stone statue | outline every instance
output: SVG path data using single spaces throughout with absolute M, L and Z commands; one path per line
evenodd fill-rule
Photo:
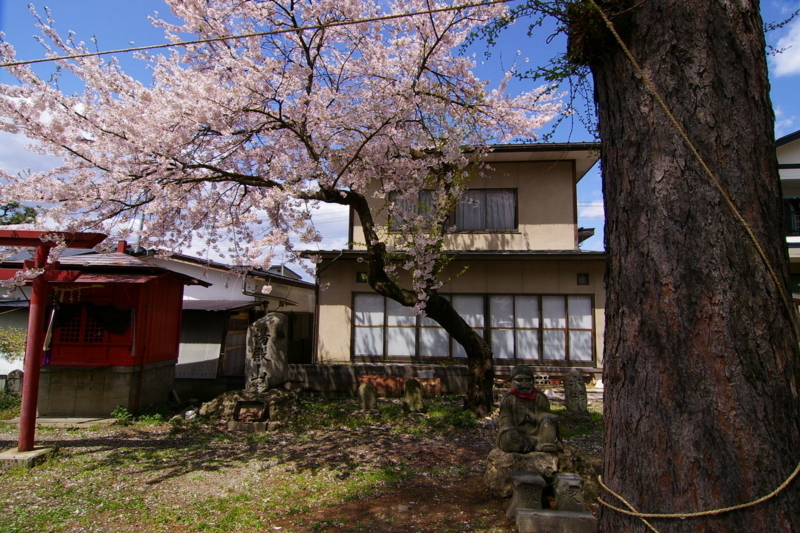
M 567 410 L 574 411 L 588 411 L 588 402 L 586 386 L 582 376 L 579 370 L 573 368 L 568 373 L 563 380 L 565 396 L 565 406 Z
M 557 452 L 563 450 L 563 445 L 560 439 L 558 424 L 558 416 L 550 411 L 549 400 L 534 385 L 533 371 L 527 365 L 518 365 L 512 369 L 510 381 L 511 389 L 501 400 L 498 428 L 497 447 L 504 452 L 515 453 L 544 452 Z
M 376 387 L 371 382 L 364 382 L 359 385 L 357 392 L 359 410 L 354 413 L 360 415 L 376 416 L 379 414 L 378 405 L 378 395 Z
M 245 387 L 247 391 L 261 393 L 284 384 L 288 381 L 288 340 L 286 332 L 286 318 L 283 314 L 273 312 L 258 320 L 249 327 L 247 333 L 247 348 L 245 364 Z
M 404 412 L 409 413 L 422 413 L 425 409 L 422 386 L 418 380 L 412 378 L 405 382 L 404 391 L 402 399 L 402 404 Z
M 6 382 L 5 387 L 5 392 L 18 395 L 22 395 L 24 373 L 20 370 L 13 370 L 8 373 Z

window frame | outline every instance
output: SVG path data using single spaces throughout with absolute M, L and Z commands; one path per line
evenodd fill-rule
M 499 330 L 512 331 L 513 358 L 500 358 L 495 354 L 493 358 L 494 363 L 503 365 L 530 364 L 540 366 L 597 366 L 596 341 L 595 295 L 585 293 L 553 294 L 540 293 L 530 294 L 490 293 L 454 293 L 441 295 L 453 301 L 453 297 L 482 297 L 483 319 L 483 326 L 472 326 L 479 330 L 494 352 L 494 331 Z M 358 291 L 351 294 L 351 328 L 350 357 L 353 362 L 381 362 L 385 363 L 398 362 L 434 363 L 439 362 L 466 362 L 466 358 L 455 355 L 460 348 L 452 336 L 445 331 L 447 338 L 447 356 L 421 355 L 421 332 L 426 329 L 444 329 L 440 326 L 424 322 L 431 320 L 416 314 L 414 326 L 399 326 L 389 324 L 388 303 L 389 299 L 374 292 Z M 356 299 L 364 295 L 383 298 L 382 324 L 356 324 Z M 414 329 L 414 355 L 389 355 L 389 331 L 400 327 Z M 382 354 L 356 354 L 357 328 L 381 329 Z M 563 299 L 564 307 L 564 327 L 544 328 L 543 302 L 546 297 Z M 517 327 L 517 298 L 535 298 L 538 311 L 538 327 Z M 501 327 L 493 325 L 491 310 L 492 297 L 511 298 L 512 304 L 512 327 Z M 589 328 L 574 327 L 570 326 L 570 298 L 587 298 L 589 306 Z M 563 331 L 564 341 L 564 359 L 545 359 L 544 331 Z M 517 331 L 536 331 L 537 347 L 538 354 L 535 358 L 521 357 Z M 590 359 L 573 359 L 571 351 L 572 345 L 571 332 L 588 332 Z
M 462 199 L 448 216 L 444 224 L 446 229 L 444 233 L 458 234 L 481 233 L 511 233 L 519 231 L 519 195 L 518 188 L 514 187 L 498 187 L 494 188 L 471 188 L 465 189 L 465 194 L 474 193 L 484 193 L 484 205 L 486 205 L 485 194 L 492 192 L 510 192 L 513 197 L 513 220 L 512 227 L 497 229 L 487 229 L 488 223 L 489 210 L 484 210 L 484 220 L 481 228 L 477 229 L 459 229 L 459 224 L 458 215 L 459 207 L 468 202 Z M 424 189 L 418 192 L 416 206 L 423 205 L 430 205 L 432 189 Z M 388 225 L 389 231 L 395 233 L 400 231 L 397 227 L 397 223 L 394 215 L 390 215 Z M 397 202 L 397 191 L 393 191 L 389 193 L 389 202 Z M 426 193 L 429 195 L 427 203 L 421 196 Z M 453 226 L 456 230 L 450 230 Z
M 507 188 L 467 188 L 464 193 L 482 193 L 485 195 L 490 192 L 511 192 L 513 196 L 513 220 L 512 227 L 508 228 L 494 229 L 487 229 L 488 223 L 489 209 L 484 209 L 484 219 L 482 227 L 478 229 L 459 229 L 459 207 L 467 202 L 463 200 L 459 202 L 451 216 L 453 222 L 450 226 L 456 229 L 450 233 L 502 233 L 517 232 L 519 228 L 519 199 L 518 188 Z M 487 205 L 485 198 L 484 205 Z

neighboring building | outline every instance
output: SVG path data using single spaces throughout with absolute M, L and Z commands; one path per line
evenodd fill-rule
M 795 294 L 795 300 L 800 299 L 800 130 L 776 140 L 777 156 L 783 196 L 787 237 L 786 238 L 789 250 L 792 289 Z
M 290 363 L 304 364 L 311 363 L 316 285 L 302 280 L 298 274 L 283 266 L 277 266 L 265 271 L 231 266 L 182 254 L 174 254 L 168 257 L 149 252 L 121 254 L 97 254 L 91 251 L 68 249 L 61 260 L 62 264 L 71 266 L 76 262 L 102 262 L 103 258 L 116 257 L 119 268 L 127 257 L 130 263 L 162 272 L 174 272 L 182 277 L 203 280 L 184 289 L 178 319 L 173 325 L 180 337 L 177 365 L 173 362 L 175 381 L 170 383 L 169 391 L 175 389 L 183 398 L 209 399 L 225 391 L 243 387 L 246 333 L 248 326 L 268 312 L 278 311 L 287 315 L 288 355 Z M 20 288 L 7 297 L 0 297 L 0 327 L 27 328 L 29 292 L 28 288 Z M 18 266 L 31 254 L 24 252 L 4 262 L 4 266 Z M 3 365 L 3 375 L 15 368 L 22 369 L 22 360 Z M 80 259 L 67 256 L 82 252 Z M 265 285 L 271 288 L 266 294 L 262 289 Z M 66 297 L 77 298 L 77 291 Z M 120 249 L 126 249 L 125 243 L 120 243 Z M 82 295 L 90 294 L 84 289 Z
M 493 349 L 498 376 L 507 375 L 514 364 L 532 364 L 541 380 L 555 379 L 574 366 L 599 381 L 602 371 L 603 336 L 605 297 L 603 278 L 605 269 L 605 253 L 579 250 L 579 243 L 594 232 L 577 227 L 577 183 L 599 158 L 599 145 L 583 143 L 496 146 L 486 160 L 492 165 L 486 176 L 474 179 L 467 188 L 472 202 L 457 206 L 453 217 L 456 230 L 445 237 L 445 248 L 457 254 L 440 279 L 448 280 L 439 292 L 448 296 L 465 319 L 488 340 Z M 399 363 L 413 367 L 432 364 L 436 375 L 452 374 L 443 369 L 465 364 L 465 351 L 436 323 L 373 292 L 366 283 L 365 250 L 353 244 L 349 249 L 320 252 L 322 262 L 317 265 L 318 283 L 330 286 L 319 293 L 315 358 L 316 364 L 364 363 L 368 373 Z M 357 216 L 351 216 L 351 243 L 363 242 L 363 234 Z M 448 377 L 443 384 L 445 392 L 461 387 Z M 385 214 L 378 222 L 388 226 Z
M 303 281 L 299 275 L 284 266 L 275 266 L 266 271 L 241 267 L 235 267 L 182 254 L 173 254 L 166 257 L 153 252 L 144 251 L 133 254 L 142 260 L 166 269 L 198 278 L 210 283 L 210 287 L 187 287 L 184 293 L 182 327 L 179 359 L 176 369 L 176 389 L 182 397 L 209 399 L 227 390 L 242 388 L 244 384 L 246 334 L 248 326 L 268 312 L 279 311 L 287 316 L 288 358 L 291 364 L 311 364 L 315 298 L 315 284 Z M 272 287 L 269 291 L 262 291 L 264 286 Z
M 48 281 L 47 333 L 39 386 L 38 411 L 40 416 L 108 416 L 118 405 L 134 412 L 143 407 L 167 401 L 174 385 L 174 374 L 178 353 L 183 285 L 204 284 L 202 281 L 155 266 L 123 253 L 77 255 L 59 258 L 60 270 L 75 274 L 70 281 Z M 22 269 L 22 262 L 5 261 L 1 266 L 10 271 Z M 19 304 L 7 299 L 1 309 L 19 309 Z M 13 318 L 19 323 L 21 310 Z M 22 297 L 25 292 L 21 289 L 15 293 Z M 24 314 L 27 320 L 27 305 Z

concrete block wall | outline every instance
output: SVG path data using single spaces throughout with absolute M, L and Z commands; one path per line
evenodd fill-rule
M 122 406 L 130 411 L 134 411 L 141 370 L 139 366 L 115 366 L 100 368 L 74 368 L 45 366 L 41 370 L 38 404 L 38 416 L 59 416 L 70 417 L 89 416 L 94 417 L 107 416 L 118 406 Z M 140 403 L 140 408 L 167 401 L 174 386 L 174 372 L 176 360 L 171 360 L 146 365 Z
M 175 386 L 175 367 L 178 360 L 170 360 L 146 365 L 143 385 L 140 402 L 140 408 L 146 407 L 165 402 L 170 399 L 170 394 Z M 138 375 L 136 382 L 138 385 Z

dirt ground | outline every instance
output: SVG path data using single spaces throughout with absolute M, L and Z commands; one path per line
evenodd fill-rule
M 167 426 L 116 426 L 79 430 L 38 430 L 37 445 L 59 447 L 58 456 L 26 474 L 0 475 L 0 512 L 0 532 L 9 533 L 32 531 L 53 532 L 145 532 L 238 531 L 407 533 L 515 532 L 515 525 L 504 516 L 507 501 L 490 495 L 483 482 L 486 458 L 494 443 L 495 429 L 488 418 L 472 428 L 453 428 L 432 432 L 409 432 L 379 421 L 369 426 L 353 428 L 342 427 L 252 435 L 228 432 L 221 426 L 210 425 L 177 431 Z M 595 431 L 566 437 L 564 442 L 591 456 L 600 456 L 600 433 Z M 16 446 L 16 427 L 0 423 L 0 450 Z

